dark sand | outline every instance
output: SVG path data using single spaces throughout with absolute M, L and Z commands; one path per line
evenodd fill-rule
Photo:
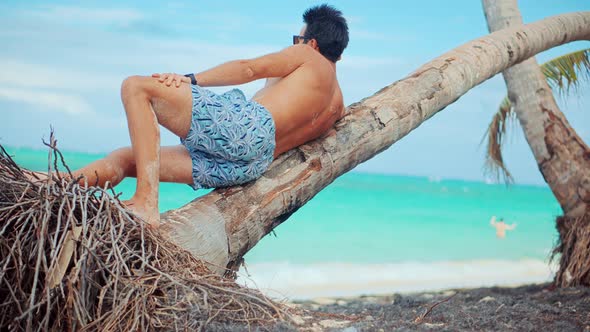
M 499 287 L 451 290 L 445 291 L 408 294 L 397 294 L 382 296 L 365 296 L 353 298 L 335 298 L 293 303 L 295 307 L 311 310 L 313 319 L 308 312 L 296 317 L 304 324 L 281 323 L 274 326 L 260 327 L 251 327 L 251 331 L 343 331 L 347 332 L 364 331 L 548 331 L 590 331 L 590 288 L 551 289 L 550 285 L 532 285 L 513 288 Z M 245 326 L 228 326 L 216 325 L 208 327 L 207 331 L 249 331 Z

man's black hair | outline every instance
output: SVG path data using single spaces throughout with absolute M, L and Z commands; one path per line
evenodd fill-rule
M 307 40 L 314 39 L 316 40 L 321 54 L 332 62 L 336 62 L 340 57 L 344 49 L 347 47 L 349 39 L 347 23 L 341 12 L 333 7 L 326 4 L 323 4 L 318 6 L 312 7 L 306 10 L 303 15 L 303 19 L 307 26 L 305 32 L 304 38 Z

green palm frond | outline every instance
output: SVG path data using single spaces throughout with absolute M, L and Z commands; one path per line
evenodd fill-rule
M 590 48 L 570 53 L 551 60 L 545 63 L 541 66 L 541 70 L 546 78 L 548 83 L 553 90 L 557 90 L 562 95 L 570 93 L 570 89 L 574 88 L 577 92 L 583 80 L 590 78 Z
M 570 93 L 573 88 L 575 93 L 579 93 L 579 88 L 584 80 L 590 80 L 590 49 L 585 49 L 561 56 L 551 60 L 541 65 L 541 69 L 549 85 L 553 91 L 557 91 L 562 96 Z M 502 153 L 502 146 L 505 141 L 506 133 L 510 123 L 517 119 L 510 101 L 506 96 L 493 118 L 481 142 L 487 140 L 486 162 L 484 168 L 486 173 L 493 175 L 498 181 L 502 177 L 505 183 L 509 183 L 513 182 L 512 176 L 504 164 Z

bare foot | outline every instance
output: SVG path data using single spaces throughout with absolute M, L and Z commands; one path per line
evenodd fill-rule
M 146 203 L 133 198 L 122 202 L 126 209 L 130 211 L 149 226 L 155 229 L 159 227 L 160 223 L 160 215 L 157 206 L 153 207 Z

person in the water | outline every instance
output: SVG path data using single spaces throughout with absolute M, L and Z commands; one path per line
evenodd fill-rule
M 506 237 L 506 231 L 510 231 L 515 229 L 517 224 L 515 223 L 509 225 L 504 222 L 503 218 L 500 218 L 497 222 L 495 216 L 491 216 L 493 217 L 490 219 L 490 223 L 496 230 L 496 235 L 498 238 L 502 238 L 502 239 Z

